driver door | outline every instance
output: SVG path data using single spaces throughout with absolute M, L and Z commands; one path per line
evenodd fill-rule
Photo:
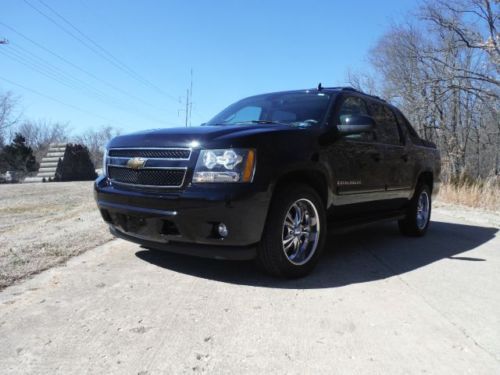
M 383 199 L 385 188 L 383 165 L 383 152 L 374 132 L 369 132 L 360 134 L 343 136 L 330 145 L 328 153 L 329 161 L 335 176 L 336 190 L 336 205 L 354 204 Z M 357 96 L 343 95 L 337 110 L 333 112 L 332 125 L 342 124 L 345 117 L 352 115 L 369 115 L 367 105 L 364 99 Z

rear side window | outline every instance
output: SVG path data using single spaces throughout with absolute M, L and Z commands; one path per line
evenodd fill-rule
M 421 144 L 421 140 L 419 136 L 415 130 L 411 125 L 407 119 L 400 112 L 396 111 L 397 120 L 401 127 L 408 136 L 413 144 L 419 145 Z
M 369 102 L 369 108 L 372 116 L 377 124 L 376 128 L 376 132 L 378 140 L 383 143 L 390 144 L 399 145 L 401 141 L 396 118 L 393 112 L 386 106 L 376 102 Z

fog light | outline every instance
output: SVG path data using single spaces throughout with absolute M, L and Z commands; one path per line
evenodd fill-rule
M 219 223 L 218 228 L 218 234 L 223 238 L 227 237 L 228 233 L 228 230 L 225 224 L 223 223 Z

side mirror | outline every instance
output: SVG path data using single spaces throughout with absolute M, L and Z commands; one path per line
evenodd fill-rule
M 375 127 L 375 122 L 372 117 L 363 115 L 347 115 L 345 116 L 341 116 L 341 124 L 337 125 L 338 132 L 342 135 L 347 135 L 360 134 L 373 131 Z

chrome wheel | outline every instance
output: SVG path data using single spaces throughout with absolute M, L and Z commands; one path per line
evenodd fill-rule
M 320 235 L 320 225 L 318 212 L 314 204 L 309 199 L 299 199 L 292 204 L 288 210 L 283 224 L 282 243 L 283 250 L 288 261 L 295 265 L 302 265 L 308 262 L 312 257 L 316 251 Z
M 430 213 L 430 201 L 428 193 L 424 189 L 420 195 L 418 199 L 417 208 L 416 219 L 416 223 L 419 230 L 423 230 L 426 226 L 429 219 Z

